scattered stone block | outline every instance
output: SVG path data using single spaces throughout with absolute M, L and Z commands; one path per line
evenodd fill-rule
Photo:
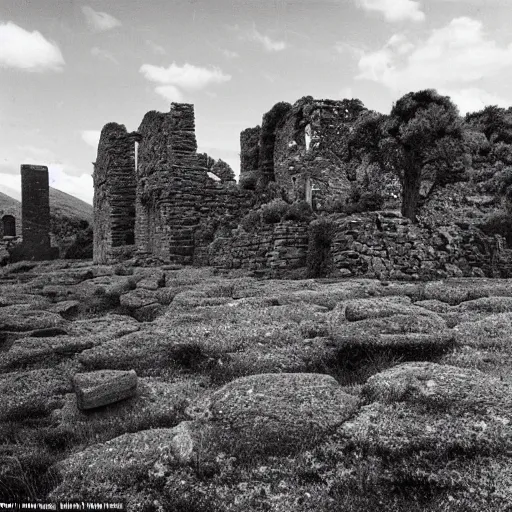
M 76 374 L 73 379 L 74 388 L 77 398 L 77 402 L 79 409 L 92 409 L 114 403 L 132 397 L 136 394 L 137 384 L 137 376 L 134 370 L 129 371 L 109 370 L 101 370 L 95 372 Z

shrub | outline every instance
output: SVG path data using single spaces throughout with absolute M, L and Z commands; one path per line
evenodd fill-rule
M 284 216 L 284 220 L 292 220 L 302 222 L 307 222 L 311 220 L 312 214 L 312 209 L 310 205 L 305 201 L 299 201 L 292 204 L 288 206 L 288 209 Z
M 259 210 L 252 210 L 244 216 L 240 222 L 240 225 L 245 231 L 250 232 L 254 230 L 261 222 L 261 215 Z
M 71 246 L 67 250 L 64 256 L 65 259 L 92 259 L 93 255 L 93 233 L 92 229 L 88 227 L 88 228 L 82 230 L 77 233 L 75 240 Z
M 246 172 L 240 175 L 239 182 L 240 187 L 245 190 L 255 190 L 258 182 L 259 172 L 255 170 L 256 171 L 252 171 Z
M 508 246 L 512 248 L 512 213 L 502 210 L 491 214 L 480 224 L 477 226 L 485 233 L 491 235 L 500 235 L 504 237 Z
M 331 251 L 331 246 L 334 234 L 334 224 L 332 220 L 327 218 L 321 218 L 311 222 L 309 229 L 309 241 L 307 257 L 307 263 L 308 275 L 311 277 L 324 277 L 328 275 L 332 268 Z
M 275 199 L 269 203 L 265 204 L 260 208 L 261 214 L 261 218 L 264 223 L 269 224 L 277 223 L 281 221 L 289 209 L 289 205 L 285 201 L 281 199 Z

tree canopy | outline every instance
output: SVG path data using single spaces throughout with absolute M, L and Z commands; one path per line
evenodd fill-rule
M 469 162 L 463 136 L 463 122 L 456 107 L 449 97 L 439 95 L 435 90 L 428 89 L 409 93 L 400 98 L 393 107 L 389 116 L 372 113 L 364 114 L 355 126 L 352 134 L 353 152 L 364 152 L 385 169 L 395 173 L 401 182 L 402 206 L 402 214 L 414 221 L 418 212 L 422 180 L 429 179 L 434 187 L 458 180 Z

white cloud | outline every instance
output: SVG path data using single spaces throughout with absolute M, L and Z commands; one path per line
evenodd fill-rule
M 115 64 L 119 64 L 118 60 L 109 52 L 98 47 L 93 47 L 91 50 L 91 54 L 98 59 L 106 62 L 110 62 Z
M 158 86 L 155 88 L 155 92 L 167 100 L 173 102 L 181 102 L 183 99 L 183 95 L 181 91 L 176 87 L 172 85 L 165 85 L 161 86 Z
M 83 6 L 82 11 L 86 19 L 87 23 L 92 30 L 100 32 L 109 30 L 122 25 L 120 21 L 108 13 L 95 11 L 95 10 L 88 6 Z
M 50 186 L 67 193 L 92 204 L 92 201 L 94 192 L 92 175 L 86 173 L 77 176 L 66 174 L 66 166 L 59 164 L 48 164 L 49 176 L 49 182 Z
M 444 95 L 450 96 L 452 100 L 458 107 L 462 115 L 467 114 L 465 113 L 479 111 L 490 105 L 496 105 L 500 107 L 507 108 L 512 105 L 512 101 L 491 93 L 479 88 L 473 87 L 475 88 L 469 88 L 456 90 L 448 89 L 440 89 L 439 92 Z
M 419 2 L 412 0 L 355 0 L 357 6 L 367 11 L 374 11 L 382 13 L 387 21 L 394 22 L 408 20 L 419 22 L 423 21 L 425 18 L 425 14 L 421 11 Z
M 29 32 L 11 22 L 0 24 L 0 67 L 22 69 L 28 71 L 32 71 L 39 72 L 48 70 L 61 71 L 64 64 L 64 60 L 60 50 L 56 44 L 49 41 L 38 31 Z
M 101 132 L 98 130 L 82 130 L 81 133 L 81 137 L 84 142 L 95 149 L 97 149 L 99 142 Z
M 214 67 L 209 69 L 196 66 L 186 63 L 182 67 L 173 62 L 168 68 L 146 64 L 141 66 L 140 71 L 147 80 L 154 82 L 160 85 L 155 88 L 155 92 L 169 101 L 174 101 L 178 102 L 183 100 L 183 94 L 182 90 L 189 91 L 194 91 L 203 89 L 213 84 L 220 84 L 231 80 L 231 76 L 223 73 L 220 68 Z
M 512 45 L 502 48 L 493 40 L 488 39 L 483 30 L 481 22 L 465 17 L 453 19 L 446 27 L 433 30 L 425 41 L 410 42 L 405 36 L 398 34 L 392 37 L 384 47 L 377 51 L 364 54 L 359 61 L 360 75 L 356 78 L 371 80 L 382 84 L 395 92 L 402 93 L 428 88 L 443 90 L 460 91 L 460 97 L 466 101 L 470 98 L 490 98 L 490 93 L 479 92 L 478 82 L 482 79 L 498 75 L 508 68 L 512 69 Z
M 256 42 L 262 45 L 266 52 L 277 52 L 285 50 L 288 46 L 287 42 L 272 39 L 267 35 L 260 33 L 254 26 L 251 30 L 241 35 L 241 39 Z

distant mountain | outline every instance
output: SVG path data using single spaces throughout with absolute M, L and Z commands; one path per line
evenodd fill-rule
M 21 212 L 21 202 L 14 198 L 8 195 L 1 192 L 0 193 L 0 212 L 5 211 L 11 210 L 15 211 L 16 209 L 20 209 Z
M 93 213 L 93 207 L 89 204 L 71 195 L 54 188 L 50 187 L 50 208 L 52 216 L 82 219 L 86 220 L 92 225 Z

